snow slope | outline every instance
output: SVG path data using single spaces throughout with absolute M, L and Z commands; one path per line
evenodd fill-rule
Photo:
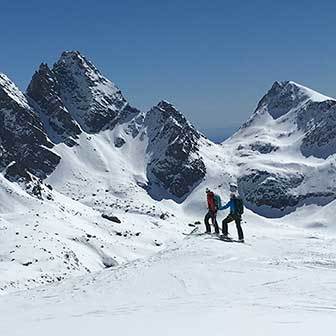
M 68 280 L 58 285 L 52 285 L 0 297 L 0 332 L 9 336 L 29 335 L 53 335 L 78 333 L 85 335 L 112 333 L 127 335 L 195 335 L 231 333 L 237 335 L 314 335 L 319 332 L 330 334 L 333 329 L 336 308 L 335 303 L 335 277 L 336 236 L 323 233 L 320 229 L 302 229 L 292 227 L 287 223 L 273 225 L 269 220 L 251 214 L 247 216 L 248 223 L 245 228 L 250 244 L 225 243 L 210 237 L 189 237 L 146 260 L 138 260 L 102 272 Z
M 1 177 L 0 209 L 1 213 L 0 228 L 0 255 L 1 267 L 0 290 L 6 292 L 24 288 L 30 288 L 49 283 L 58 282 L 68 277 L 96 271 L 109 267 L 114 266 L 139 258 L 144 258 L 156 253 L 165 247 L 167 243 L 181 238 L 183 232 L 188 232 L 187 226 L 177 225 L 173 213 L 159 212 L 160 207 L 156 208 L 154 204 L 147 204 L 147 208 L 141 203 L 129 212 L 123 211 L 126 206 L 125 201 L 120 201 L 119 205 L 114 203 L 115 208 L 112 214 L 104 210 L 104 214 L 117 216 L 121 223 L 116 223 L 104 218 L 98 204 L 85 205 L 53 190 L 49 194 L 53 199 L 38 199 L 26 193 L 18 186 Z M 131 199 L 127 205 L 132 207 Z

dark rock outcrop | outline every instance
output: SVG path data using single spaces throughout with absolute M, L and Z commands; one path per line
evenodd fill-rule
M 119 218 L 118 217 L 104 214 L 101 215 L 102 217 L 103 218 L 113 222 L 118 223 L 120 224 L 121 222 Z
M 152 108 L 147 114 L 145 119 L 145 123 L 149 140 L 147 152 L 150 158 L 147 168 L 147 176 L 152 188 L 152 194 L 155 198 L 155 185 L 159 185 L 176 197 L 180 199 L 187 195 L 198 182 L 205 176 L 206 170 L 205 165 L 199 153 L 199 143 L 201 136 L 179 111 L 171 104 L 165 101 L 161 101 L 158 105 Z
M 328 100 L 321 102 L 313 102 L 301 109 L 297 116 L 298 129 L 305 133 L 302 140 L 301 149 L 302 154 L 307 157 L 311 155 L 320 158 L 326 159 L 327 157 L 336 153 L 336 100 Z
M 139 111 L 129 106 L 118 87 L 102 75 L 94 65 L 78 52 L 64 52 L 59 61 L 53 66 L 53 72 L 58 80 L 61 97 L 65 106 L 84 131 L 88 133 L 96 133 L 106 128 L 113 128 L 118 121 L 125 120 L 136 115 Z
M 269 154 L 269 153 L 277 151 L 279 148 L 279 147 L 270 143 L 260 142 L 262 141 L 257 141 L 249 145 L 251 150 L 259 152 L 261 154 Z
M 0 153 L 1 155 L 0 168 L 3 169 L 11 163 L 11 167 L 7 172 L 7 176 L 10 177 L 11 172 L 18 174 L 21 172 L 25 175 L 26 170 L 38 177 L 44 178 L 54 170 L 60 160 L 59 156 L 50 150 L 54 146 L 48 139 L 44 131 L 43 126 L 34 110 L 29 104 L 26 98 L 12 82 L 4 74 L 0 74 Z
M 64 104 L 61 97 L 60 91 L 60 87 L 58 80 L 53 71 L 49 69 L 48 65 L 42 63 L 38 71 L 34 75 L 31 82 L 28 87 L 27 94 L 38 106 L 40 115 L 46 129 L 49 130 L 48 135 L 55 142 L 67 142 L 71 144 L 71 138 L 76 139 L 81 132 L 81 130 L 75 120 L 71 116 Z
M 264 170 L 265 171 L 254 169 L 249 171 L 246 175 L 241 176 L 238 180 L 239 192 L 242 197 L 248 202 L 257 206 L 263 206 L 263 205 L 278 209 L 283 209 L 287 207 L 294 207 L 298 202 L 298 198 L 289 191 L 297 187 L 302 183 L 304 176 L 300 174 L 284 174 L 276 173 Z

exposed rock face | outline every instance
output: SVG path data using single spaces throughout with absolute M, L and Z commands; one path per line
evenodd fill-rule
M 54 73 L 49 69 L 48 65 L 42 63 L 38 71 L 34 75 L 27 89 L 27 95 L 36 102 L 40 109 L 40 115 L 45 124 L 46 129 L 51 128 L 52 131 L 48 132 L 51 139 L 55 142 L 65 141 L 69 137 L 76 139 L 77 135 L 81 133 L 81 131 L 76 121 L 71 116 L 64 104 L 61 97 L 59 83 Z
M 124 139 L 120 137 L 117 137 L 114 142 L 115 146 L 118 148 L 122 147 L 125 143 L 126 143 Z
M 264 215 L 278 216 L 282 214 L 287 214 L 296 208 L 304 204 L 317 203 L 320 205 L 325 205 L 336 198 L 336 189 L 326 189 L 322 190 L 310 189 L 300 191 L 296 189 L 303 185 L 305 177 L 302 173 L 291 171 L 284 173 L 255 170 L 252 169 L 248 174 L 241 176 L 238 180 L 240 193 L 247 203 L 255 211 Z M 265 211 L 264 206 L 276 210 L 276 212 Z
M 0 156 L 1 154 L 0 168 L 3 169 L 12 162 L 15 161 L 7 175 L 10 176 L 10 171 L 20 172 L 24 173 L 26 169 L 35 175 L 42 178 L 51 173 L 59 162 L 61 158 L 50 150 L 53 146 L 43 131 L 43 127 L 38 117 L 23 94 L 19 90 L 4 74 L 0 74 Z
M 49 130 L 48 135 L 55 143 L 66 141 L 77 138 L 81 131 L 76 121 L 71 116 L 64 104 L 61 97 L 60 90 L 60 86 L 54 72 L 49 69 L 48 65 L 42 63 L 38 71 L 34 75 L 30 84 L 27 90 L 27 95 L 36 102 L 39 107 L 39 113 L 46 129 Z
M 59 61 L 53 66 L 53 71 L 58 81 L 59 85 L 60 94 L 64 104 L 72 116 L 86 133 L 96 133 L 106 128 L 113 128 L 120 120 L 134 117 L 139 111 L 129 106 L 129 105 L 116 85 L 104 77 L 100 73 L 94 65 L 78 52 L 64 52 Z
M 251 150 L 256 151 L 257 151 L 262 154 L 267 154 L 273 152 L 274 152 L 280 148 L 270 143 L 260 142 L 262 141 L 257 141 L 251 144 L 250 145 Z
M 171 194 L 178 198 L 186 196 L 199 181 L 205 176 L 206 170 L 204 163 L 199 153 L 199 141 L 201 136 L 185 118 L 174 106 L 165 101 L 161 101 L 158 105 L 152 108 L 146 115 L 144 123 L 147 128 L 148 140 L 149 141 L 147 151 L 149 158 L 147 169 L 147 176 L 151 184 L 151 192 L 155 198 L 155 185 L 159 185 L 165 189 Z
M 328 100 L 323 102 L 312 102 L 298 113 L 297 121 L 298 125 L 298 129 L 303 131 L 304 135 L 301 146 L 301 151 L 303 155 L 307 157 L 311 155 L 320 158 L 326 158 L 336 153 L 336 100 Z
M 252 169 L 246 175 L 242 176 L 238 179 L 239 189 L 241 196 L 243 196 L 245 200 L 257 206 L 261 206 L 263 205 L 273 207 L 279 209 L 296 206 L 299 200 L 297 196 L 290 193 L 290 190 L 299 186 L 305 177 L 301 174 L 283 174 L 266 171 L 263 171 Z
M 267 93 L 260 101 L 257 107 L 257 111 L 261 109 L 267 109 L 268 113 L 275 119 L 277 119 L 287 113 L 291 110 L 298 107 L 302 103 L 308 99 L 309 99 L 309 94 L 299 86 L 293 82 L 287 81 L 282 82 L 275 82 Z

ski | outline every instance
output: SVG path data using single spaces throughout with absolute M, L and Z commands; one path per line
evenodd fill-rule
M 231 243 L 235 243 L 244 244 L 250 246 L 251 246 L 250 244 L 246 243 L 246 242 L 231 238 L 214 237 L 213 236 L 211 237 L 207 237 L 210 239 L 220 240 L 221 241 Z
M 187 233 L 183 233 L 183 235 L 188 236 L 195 234 L 199 229 L 199 227 L 195 227 L 190 231 L 192 232 Z

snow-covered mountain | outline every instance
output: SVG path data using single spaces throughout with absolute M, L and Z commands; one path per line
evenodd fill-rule
M 179 112 L 170 103 L 163 101 L 146 113 L 142 113 L 129 105 L 116 85 L 104 77 L 93 64 L 78 52 L 64 52 L 59 60 L 51 69 L 45 64 L 41 64 L 39 70 L 35 73 L 27 91 L 32 106 L 34 106 L 42 121 L 47 134 L 56 144 L 63 142 L 69 146 L 77 145 L 79 134 L 84 133 L 93 135 L 106 130 L 114 130 L 115 135 L 113 140 L 115 147 L 121 148 L 128 138 L 128 146 L 132 146 L 135 152 L 138 145 L 141 153 L 144 149 L 144 145 L 133 140 L 140 134 L 140 142 L 146 142 L 147 146 L 143 160 L 148 181 L 146 188 L 154 198 L 173 197 L 177 200 L 184 198 L 191 190 L 205 175 L 205 166 L 198 154 L 198 141 L 201 136 Z
M 222 144 L 225 149 L 231 151 L 239 170 L 237 176 L 240 192 L 253 210 L 262 214 L 272 216 L 280 216 L 292 211 L 298 207 L 309 203 L 324 205 L 336 198 L 336 139 L 335 135 L 336 117 L 336 100 L 325 96 L 294 82 L 287 81 L 285 82 L 275 82 L 272 87 L 261 100 L 252 116 L 231 138 Z

